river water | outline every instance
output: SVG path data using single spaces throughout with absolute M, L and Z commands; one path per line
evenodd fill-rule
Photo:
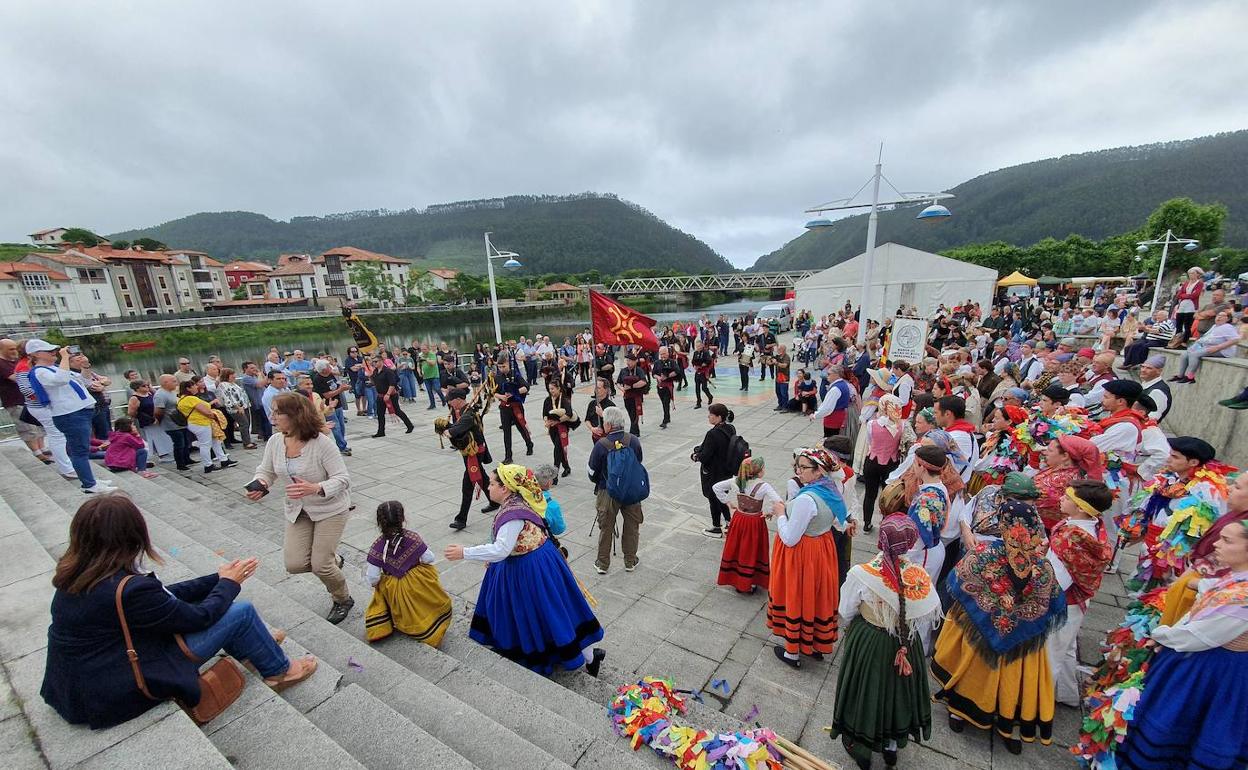
M 232 347 L 188 355 L 196 371 L 201 372 L 209 354 L 216 353 L 226 365 L 237 369 L 242 360 L 262 362 L 271 344 L 282 350 L 302 349 L 309 358 L 326 351 L 341 358 L 353 341 L 344 325 L 340 335 L 277 335 L 267 342 L 250 346 Z M 449 322 L 432 326 L 422 324 L 418 330 L 414 323 L 411 332 L 389 331 L 378 338 L 388 346 L 409 344 L 414 340 L 430 343 L 446 342 L 461 353 L 471 352 L 478 341 L 492 343 L 494 339 L 492 320 L 487 317 L 481 320 Z M 555 344 L 590 327 L 588 311 L 556 311 L 545 317 L 508 320 L 504 308 L 501 320 L 503 338 L 531 337 L 538 333 L 549 336 Z M 166 352 L 142 351 L 127 352 L 118 350 L 115 355 L 96 356 L 95 369 L 120 384 L 124 370 L 134 368 L 149 380 L 161 372 L 173 372 L 177 358 Z M 680 320 L 693 320 L 705 315 L 713 319 L 722 313 L 730 319 L 757 310 L 770 301 L 754 300 L 739 300 L 731 302 L 695 308 L 675 306 L 647 314 L 662 324 Z

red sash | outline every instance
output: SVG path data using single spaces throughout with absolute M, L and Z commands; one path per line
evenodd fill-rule
M 569 445 L 569 427 L 566 423 L 560 422 L 556 427 L 558 434 L 560 444 L 566 455 L 566 451 Z
M 1142 432 L 1144 425 L 1142 418 L 1132 410 L 1128 408 L 1122 409 L 1103 419 L 1099 422 L 1102 431 L 1116 424 L 1127 422 L 1131 423 L 1135 427 L 1138 432 Z
M 951 433 L 957 431 L 965 432 L 969 435 L 974 435 L 976 428 L 970 423 L 963 419 L 959 419 L 945 429 L 945 431 Z
M 507 405 L 511 410 L 516 423 L 522 428 L 527 428 L 527 424 L 525 416 L 523 403 L 517 402 L 512 398 Z

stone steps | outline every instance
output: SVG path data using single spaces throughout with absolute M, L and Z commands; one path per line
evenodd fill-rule
M 268 622 L 285 627 L 293 640 L 298 640 L 326 663 L 346 670 L 348 661 L 363 669 L 356 677 L 360 685 L 347 696 L 343 688 L 323 702 L 288 713 L 270 713 L 265 724 L 276 725 L 303 712 L 310 718 L 364 704 L 358 720 L 368 724 L 397 724 L 416 737 L 399 745 L 427 744 L 451 766 L 494 767 L 520 760 L 543 767 L 636 767 L 661 765 L 657 757 L 632 753 L 613 735 L 600 705 L 509 662 L 463 638 L 465 659 L 472 653 L 489 671 L 405 638 L 389 640 L 375 648 L 318 617 L 329 604 L 320 582 L 307 576 L 286 576 L 281 569 L 279 546 L 268 538 L 279 537 L 280 527 L 256 526 L 270 512 L 253 505 L 248 511 L 206 498 L 207 488 L 186 479 L 147 481 L 131 474 L 114 478 L 145 508 L 154 541 L 170 555 L 161 577 L 170 581 L 215 570 L 222 555 L 259 554 L 268 565 L 244 585 L 243 596 L 255 602 Z M 34 498 L 30 509 L 45 512 L 36 520 L 50 553 L 61 552 L 71 509 L 84 499 L 75 487 L 55 483 L 48 488 L 58 500 Z M 376 737 L 361 741 L 359 730 L 329 735 L 355 757 L 388 756 Z M 263 745 L 234 734 L 242 725 L 223 735 L 260 758 Z M 370 594 L 357 573 L 348 568 L 358 599 Z M 42 468 L 33 462 L 20 470 L 38 477 Z M 362 637 L 362 606 L 352 615 Z M 446 746 L 411 723 L 421 724 L 445 741 Z M 307 683 L 284 694 L 292 697 L 314 683 Z M 345 672 L 340 689 L 354 673 Z M 255 533 L 256 528 L 267 530 L 268 537 Z M 209 728 L 212 737 L 225 728 Z M 254 524 L 249 530 L 238 521 Z

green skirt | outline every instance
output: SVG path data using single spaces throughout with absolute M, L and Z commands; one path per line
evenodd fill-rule
M 902 677 L 893 664 L 899 645 L 898 640 L 882 629 L 857 616 L 853 619 L 845 636 L 839 670 L 831 738 L 841 737 L 851 755 L 863 758 L 882 751 L 890 740 L 896 741 L 898 747 L 904 747 L 910 739 L 921 741 L 931 739 L 931 699 L 926 661 L 922 644 L 917 635 L 912 636 L 908 651 L 908 659 L 913 670 L 910 676 Z

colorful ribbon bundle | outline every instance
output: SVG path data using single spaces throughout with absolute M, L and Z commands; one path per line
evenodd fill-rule
M 1029 420 L 1017 426 L 1014 430 L 1014 436 L 1020 444 L 1032 451 L 1039 451 L 1043 446 L 1063 435 L 1076 435 L 1089 430 L 1089 422 L 1085 416 L 1077 412 L 1071 411 L 1047 416 L 1038 412 L 1034 413 Z
M 645 744 L 661 756 L 668 758 L 681 770 L 781 770 L 783 754 L 774 745 L 778 739 L 772 731 L 764 729 L 745 730 L 727 734 L 678 725 L 672 720 L 673 711 L 682 716 L 687 710 L 686 701 L 675 690 L 671 680 L 647 677 L 633 684 L 621 686 L 608 709 L 616 733 L 629 739 L 634 750 Z
M 1120 684 L 1089 696 L 1086 702 L 1089 710 L 1082 723 L 1078 743 L 1071 747 L 1071 752 L 1080 758 L 1083 765 L 1098 770 L 1116 770 L 1115 750 L 1125 737 L 1128 726 L 1134 718 L 1134 709 L 1140 698 L 1145 671 L 1140 669 Z

